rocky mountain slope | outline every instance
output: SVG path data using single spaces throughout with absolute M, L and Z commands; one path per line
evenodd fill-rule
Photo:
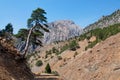
M 120 51 L 119 53 L 120 49 L 120 33 L 119 33 L 116 35 L 112 36 L 104 41 L 103 41 L 99 43 L 91 49 L 88 49 L 86 52 L 85 49 L 85 45 L 86 47 L 89 41 L 83 40 L 85 41 L 79 42 L 79 45 L 82 45 L 81 48 L 75 51 L 70 51 L 68 50 L 64 52 L 60 55 L 59 56 L 63 57 L 60 59 L 59 60 L 57 56 L 56 57 L 50 58 L 47 60 L 45 59 L 47 62 L 48 64 L 49 62 L 53 71 L 57 71 L 62 79 L 65 80 L 119 80 L 120 78 Z M 41 72 L 40 73 L 45 70 L 44 69 L 45 65 L 41 66 L 43 67 L 33 67 L 35 72 Z M 76 52 L 77 52 L 76 56 L 74 56 Z M 92 39 L 93 38 L 89 39 L 92 40 Z M 84 48 L 82 47 L 83 45 L 84 47 Z M 44 62 L 44 58 L 43 60 Z M 36 68 L 36 71 L 35 70 Z
M 106 27 L 110 25 L 117 24 L 115 23 L 120 23 L 120 10 L 118 10 L 116 11 L 111 14 L 107 16 L 104 16 L 96 22 L 92 24 L 91 24 L 84 29 L 85 32 L 89 31 L 96 28 L 101 28 Z
M 68 20 L 58 20 L 60 21 L 56 21 L 48 24 L 50 32 L 51 33 L 45 33 L 44 38 L 44 43 L 48 43 L 46 44 L 58 41 L 63 41 L 67 40 L 76 36 L 78 36 L 82 33 L 82 29 L 78 26 L 72 21 Z
M 88 51 L 83 52 L 83 54 L 79 53 L 82 55 L 78 55 L 75 59 L 70 61 L 67 65 L 61 68 L 59 73 L 61 73 L 61 74 L 65 79 L 66 80 L 119 80 L 120 78 L 120 51 L 119 53 L 120 49 L 120 40 L 119 36 L 120 38 L 120 33 L 118 34 L 113 36 L 98 44 L 93 48 L 88 50 Z
M 31 70 L 35 73 L 40 73 L 45 72 L 45 67 L 47 63 L 49 63 L 51 67 L 52 71 L 57 71 L 57 72 L 63 80 L 118 80 L 120 79 L 119 75 L 120 75 L 120 56 L 119 50 L 120 52 L 120 33 L 119 28 L 120 24 L 115 24 L 115 25 L 102 29 L 101 30 L 99 35 L 99 29 L 95 29 L 95 36 L 92 32 L 93 35 L 89 36 L 89 38 L 86 37 L 88 36 L 82 36 L 86 38 L 80 39 L 76 38 L 80 47 L 81 48 L 76 49 L 76 51 L 73 51 L 69 49 L 67 49 L 58 55 L 52 54 L 53 47 L 56 47 L 53 45 L 58 45 L 58 47 L 62 47 L 62 45 L 66 45 L 66 43 L 64 42 L 59 42 L 58 44 L 46 45 L 46 48 L 45 46 L 44 50 L 52 48 L 52 49 L 48 51 L 51 51 L 50 55 L 47 57 L 44 56 L 49 52 L 44 51 L 43 55 L 41 55 L 42 51 L 39 55 L 39 52 L 35 55 L 30 58 L 31 68 Z M 38 67 L 38 66 L 35 65 L 38 60 L 42 60 L 43 64 L 43 65 Z M 105 35 L 108 35 L 103 39 L 98 36 L 104 36 L 102 35 L 101 34 L 102 31 Z M 91 43 L 92 45 L 93 46 L 86 49 Z M 86 34 L 89 35 L 89 34 L 90 33 Z M 105 33 L 107 32 L 108 34 Z M 93 31 L 94 33 L 94 30 Z M 98 41 L 99 40 L 101 41 Z M 95 44 L 92 44 L 93 43 Z

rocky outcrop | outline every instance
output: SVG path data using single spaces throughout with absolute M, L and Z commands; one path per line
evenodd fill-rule
M 25 46 L 25 41 L 22 41 L 19 37 L 18 39 L 14 37 L 14 45 L 19 52 L 20 50 L 21 54 L 24 50 Z M 30 44 L 28 49 L 28 53 L 30 53 L 34 52 L 34 51 L 37 47 L 39 45 L 31 44 Z
M 21 41 L 20 43 L 16 45 L 16 47 L 20 52 L 24 52 L 23 51 L 25 47 L 25 41 Z M 37 47 L 38 46 L 34 44 L 30 44 L 28 49 L 28 53 L 32 53 Z
M 49 33 L 45 33 L 43 42 L 47 44 L 57 41 L 63 41 L 67 40 L 76 36 L 78 36 L 82 33 L 82 29 L 78 26 L 72 21 L 68 20 L 58 20 L 60 21 L 56 21 L 48 24 L 50 32 Z
M 104 16 L 96 22 L 92 24 L 91 24 L 84 29 L 85 32 L 89 31 L 96 28 L 102 28 L 107 27 L 114 24 L 119 23 L 120 23 L 120 10 L 118 10 L 113 13 L 107 16 Z

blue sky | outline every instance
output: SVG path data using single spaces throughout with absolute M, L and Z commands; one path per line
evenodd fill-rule
M 17 33 L 17 31 L 21 28 L 25 28 L 27 24 L 27 20 L 30 16 L 33 10 L 34 10 L 39 7 L 43 8 L 47 13 L 48 22 L 51 22 L 57 20 L 68 20 L 66 19 L 72 20 L 78 25 L 83 28 L 88 25 L 98 20 L 101 16 L 106 15 L 108 15 L 115 11 L 115 10 L 120 9 L 120 1 L 116 0 L 0 0 L 0 29 L 3 29 L 8 23 L 12 23 L 14 28 L 14 32 Z

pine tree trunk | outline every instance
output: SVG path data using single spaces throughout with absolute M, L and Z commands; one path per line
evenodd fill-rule
M 23 54 L 23 58 L 25 58 L 27 55 L 28 48 L 29 46 L 30 38 L 32 31 L 35 27 L 36 26 L 32 27 L 29 31 L 28 37 L 27 38 L 26 43 Z

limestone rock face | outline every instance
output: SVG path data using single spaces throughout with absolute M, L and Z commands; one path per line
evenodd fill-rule
M 63 41 L 67 40 L 76 36 L 78 36 L 82 33 L 82 29 L 78 26 L 72 21 L 68 20 L 58 20 L 60 21 L 56 21 L 48 24 L 50 32 L 49 33 L 45 33 L 43 42 L 47 44 L 57 41 Z

